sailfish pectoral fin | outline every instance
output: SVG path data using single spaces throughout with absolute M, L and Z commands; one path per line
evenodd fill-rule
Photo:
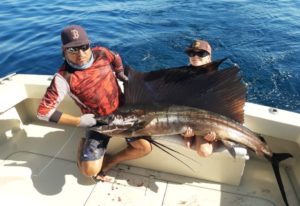
M 234 148 L 234 147 L 236 144 L 230 141 L 222 139 L 221 141 L 224 145 L 225 147 L 234 159 L 235 157 L 236 159 L 236 152 Z

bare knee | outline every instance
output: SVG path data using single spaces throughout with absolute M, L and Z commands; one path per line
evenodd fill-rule
M 97 175 L 100 172 L 102 164 L 98 162 L 94 161 L 83 161 L 82 163 L 81 161 L 80 167 L 81 168 L 79 168 L 82 174 L 89 177 Z
M 151 143 L 146 140 L 141 139 L 130 143 L 131 147 L 140 155 L 138 156 L 144 156 L 148 154 L 152 151 L 152 148 Z
M 150 143 L 149 142 L 145 143 L 140 147 L 134 149 L 138 150 L 139 154 L 142 156 L 144 156 L 148 154 L 152 151 L 152 147 Z
M 203 157 L 207 157 L 211 155 L 212 155 L 213 151 L 213 149 L 212 144 L 206 143 L 207 144 L 200 145 L 200 146 L 197 150 L 198 155 Z
M 81 171 L 82 174 L 89 177 L 96 176 L 98 174 L 99 170 L 97 170 L 89 168 L 82 168 Z
M 142 153 L 146 155 L 149 154 L 152 150 L 152 146 L 150 142 L 146 142 L 143 146 L 142 151 Z

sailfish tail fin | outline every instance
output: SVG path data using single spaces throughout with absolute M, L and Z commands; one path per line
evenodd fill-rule
M 273 170 L 279 187 L 282 197 L 286 205 L 287 206 L 289 205 L 288 202 L 286 195 L 286 194 L 282 180 L 280 173 L 279 163 L 284 160 L 289 158 L 294 157 L 291 154 L 287 153 L 273 153 L 273 156 L 270 158 L 268 159 L 271 161 Z

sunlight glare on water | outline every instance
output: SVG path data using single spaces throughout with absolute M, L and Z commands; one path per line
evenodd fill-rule
M 141 0 L 79 1 L 62 1 L 54 0 L 50 2 L 45 0 L 38 1 L 26 0 L 2 0 L 0 10 L 1 14 L 0 19 L 1 28 L 0 39 L 1 64 L 0 77 L 13 72 L 22 73 L 47 74 L 54 74 L 62 62 L 60 39 L 60 32 L 65 25 L 78 24 L 85 27 L 94 45 L 100 45 L 108 47 L 120 53 L 125 63 L 141 71 L 147 71 L 183 65 L 187 64 L 187 58 L 183 51 L 188 44 L 196 38 L 207 39 L 213 47 L 213 59 L 229 57 L 223 67 L 236 63 L 241 67 L 243 77 L 248 86 L 248 92 L 247 101 L 298 112 L 300 112 L 300 76 L 299 72 L 300 40 L 300 3 L 296 1 L 278 1 L 264 0 L 260 1 L 242 0 L 201 1 L 191 0 L 184 1 L 164 0 L 145 1 Z

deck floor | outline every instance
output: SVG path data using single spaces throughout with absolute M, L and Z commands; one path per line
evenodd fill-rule
M 65 205 L 80 206 L 85 205 L 90 206 L 137 205 L 166 206 L 183 205 L 222 206 L 242 205 L 253 206 L 262 206 L 284 205 L 270 164 L 265 161 L 257 160 L 251 160 L 247 161 L 241 184 L 237 187 L 229 185 L 212 182 L 135 167 L 124 164 L 119 165 L 109 172 L 112 181 L 95 183 L 92 179 L 82 176 L 76 167 L 75 158 L 78 141 L 83 135 L 83 131 L 72 127 L 64 126 L 50 127 L 45 123 L 38 122 L 27 125 L 17 131 L 7 131 L 5 137 L 1 137 L 0 142 L 0 197 L 1 205 Z M 295 193 L 288 177 L 288 170 L 281 168 L 281 173 L 290 205 L 298 205 Z

